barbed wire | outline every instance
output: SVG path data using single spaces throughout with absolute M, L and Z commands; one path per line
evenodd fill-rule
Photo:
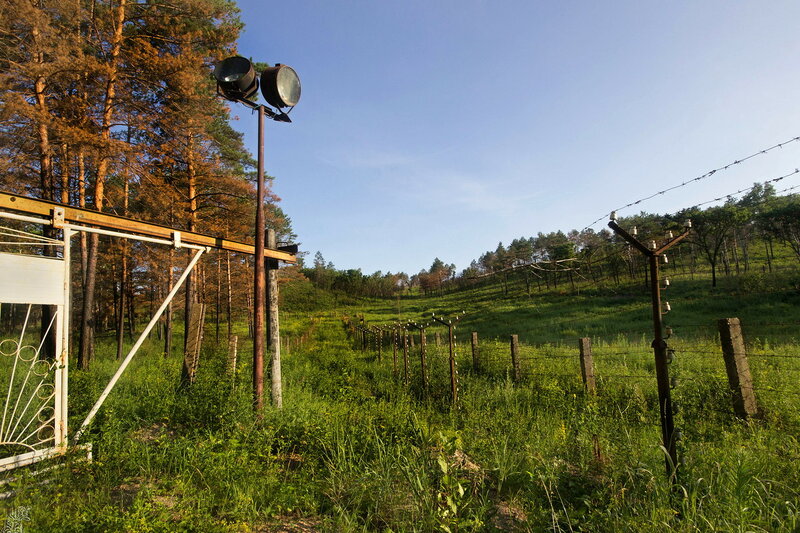
M 775 393 L 791 395 L 796 396 L 800 396 L 800 392 L 796 391 L 792 391 L 783 389 L 779 389 L 764 387 L 756 387 L 741 385 L 741 389 L 747 389 L 761 394 L 766 393 Z
M 692 179 L 684 181 L 681 183 L 667 188 L 613 210 L 618 212 L 663 194 L 683 187 L 696 182 L 709 178 L 717 173 L 728 169 L 733 166 L 738 165 L 748 160 L 775 150 L 793 142 L 800 141 L 800 137 L 794 137 L 788 140 L 758 151 L 740 159 L 735 160 L 728 164 L 709 171 Z M 604 219 L 608 215 L 604 214 L 581 230 L 582 232 L 590 228 Z
M 696 204 L 694 207 L 698 207 L 719 201 L 741 194 L 748 192 L 752 190 L 752 186 L 746 188 L 735 191 L 736 192 L 729 193 L 711 200 Z M 793 171 L 779 177 L 767 180 L 763 182 L 764 184 L 777 182 L 794 175 L 800 173 L 800 169 L 797 168 Z M 784 190 L 780 192 L 797 189 L 800 185 L 798 185 Z

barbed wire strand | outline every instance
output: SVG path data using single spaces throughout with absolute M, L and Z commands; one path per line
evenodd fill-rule
M 735 160 L 728 164 L 709 171 L 692 179 L 684 181 L 679 184 L 672 186 L 637 200 L 629 203 L 614 210 L 618 212 L 668 192 L 684 187 L 688 185 L 711 177 L 717 173 L 728 169 L 733 166 L 738 165 L 748 160 L 772 151 L 794 142 L 800 141 L 800 137 L 794 137 L 786 141 L 758 151 L 740 159 Z M 588 229 L 604 219 L 608 215 L 604 214 L 581 230 L 582 231 Z

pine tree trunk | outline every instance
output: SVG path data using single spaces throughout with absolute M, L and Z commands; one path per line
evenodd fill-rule
M 97 234 L 92 234 L 89 240 L 83 308 L 83 313 L 81 319 L 81 337 L 80 350 L 78 356 L 78 366 L 86 370 L 93 356 L 94 345 L 93 341 L 95 320 L 94 311 L 99 239 Z M 121 48 L 126 5 L 127 0 L 118 0 L 119 4 L 116 10 L 115 25 L 111 45 L 110 55 L 106 73 L 107 76 L 102 121 L 100 131 L 102 140 L 108 143 L 111 139 L 112 123 L 116 97 L 116 87 L 118 71 L 117 63 Z M 99 159 L 94 190 L 94 206 L 97 211 L 102 211 L 105 204 L 105 180 L 107 176 L 110 159 L 108 154 L 102 154 Z
M 116 356 L 118 360 L 122 359 L 124 340 L 124 335 L 126 308 L 127 260 L 127 255 L 123 244 L 123 246 L 120 263 L 119 282 L 119 298 L 116 298 L 118 306 L 116 317 L 116 339 L 117 349 Z
M 81 146 L 78 153 L 78 205 L 81 209 L 86 207 L 86 174 L 84 148 Z M 88 259 L 88 245 L 86 232 L 80 232 L 79 238 L 80 238 L 81 278 L 81 282 L 85 287 Z
M 119 281 L 119 294 L 117 319 L 116 328 L 117 359 L 121 360 L 123 352 L 127 296 L 128 252 L 127 240 L 121 239 L 121 251 Z M 129 185 L 127 177 L 125 177 L 123 191 L 123 216 L 127 216 L 128 212 L 128 205 Z M 130 128 L 128 128 L 128 136 L 130 139 Z
M 194 153 L 193 136 L 190 131 L 187 141 L 187 169 L 189 209 L 188 231 L 192 232 L 196 231 L 197 215 L 197 191 L 196 170 L 194 162 Z M 196 288 L 197 277 L 196 270 L 189 274 L 185 282 L 184 320 L 185 324 L 184 331 L 184 351 L 186 351 L 190 333 L 188 321 L 192 314 L 192 307 L 197 299 Z M 190 263 L 192 255 L 191 250 L 187 250 L 187 265 Z
M 230 340 L 232 333 L 232 294 L 231 275 L 230 252 L 226 252 L 226 271 L 227 281 L 226 286 L 227 294 L 226 313 L 227 325 L 228 339 Z
M 172 351 L 173 329 L 173 305 L 170 301 L 165 311 L 165 326 L 164 349 L 164 357 L 167 358 L 171 355 Z M 168 254 L 168 260 L 166 282 L 166 293 L 169 294 L 172 290 L 174 286 L 173 279 L 173 275 L 174 253 L 171 247 Z
M 37 126 L 41 197 L 47 200 L 55 200 L 55 189 L 52 158 L 49 135 L 49 128 L 44 118 L 39 118 Z M 41 352 L 44 359 L 51 360 L 55 358 L 55 333 L 51 326 L 55 313 L 55 306 L 42 306 L 40 323 L 41 333 L 43 337 Z M 50 113 L 47 105 L 45 93 L 47 82 L 46 78 L 41 75 L 34 80 L 34 94 L 37 110 L 41 117 L 47 117 Z M 35 48 L 39 49 L 41 34 L 38 24 L 34 23 L 32 29 L 32 34 Z M 37 49 L 34 55 L 33 62 L 40 65 L 44 63 L 44 53 Z M 43 246 L 43 256 L 55 256 L 55 250 L 53 246 Z M 43 232 L 45 237 L 55 238 L 56 234 L 55 230 L 46 225 Z M 38 6 L 42 10 L 41 1 Z
M 216 259 L 216 287 L 215 310 L 215 343 L 219 345 L 220 329 L 221 299 L 221 250 L 217 250 Z
M 78 367 L 83 370 L 88 369 L 92 358 L 93 344 L 93 335 L 95 320 L 93 310 L 96 280 L 97 256 L 97 251 L 99 244 L 99 235 L 95 233 L 89 234 L 88 243 L 87 265 L 82 310 L 80 337 L 80 343 L 78 355 Z

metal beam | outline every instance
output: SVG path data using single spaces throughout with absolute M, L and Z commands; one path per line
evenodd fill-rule
M 175 229 L 170 227 L 136 220 L 106 213 L 64 205 L 59 203 L 30 198 L 0 191 L 0 209 L 48 217 L 52 217 L 53 208 L 62 208 L 64 212 L 64 221 L 68 223 L 81 224 L 107 229 L 120 230 L 147 236 L 172 240 Z M 182 242 L 245 254 L 254 255 L 256 246 L 222 238 L 197 233 L 180 231 Z M 264 250 L 264 258 L 276 259 L 289 263 L 297 263 L 296 254 L 278 249 L 267 249 Z

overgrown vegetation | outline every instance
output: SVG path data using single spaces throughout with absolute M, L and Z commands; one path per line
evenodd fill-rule
M 665 531 L 796 531 L 800 524 L 800 467 L 800 403 L 797 396 L 782 394 L 763 398 L 764 416 L 745 423 L 733 417 L 720 360 L 691 356 L 692 352 L 718 352 L 712 318 L 740 315 L 753 353 L 798 355 L 796 332 L 798 293 L 788 275 L 763 282 L 723 279 L 710 299 L 708 278 L 681 281 L 671 287 L 681 380 L 674 394 L 680 400 L 681 454 L 687 459 L 675 486 L 665 477 L 654 380 L 618 379 L 617 375 L 652 375 L 647 299 L 638 283 L 608 292 L 579 286 L 570 295 L 557 290 L 529 299 L 522 283 L 505 288 L 498 282 L 436 299 L 419 297 L 341 303 L 335 295 L 299 280 L 284 286 L 285 309 L 302 299 L 306 310 L 281 316 L 286 339 L 284 410 L 267 409 L 259 420 L 252 414 L 247 344 L 239 347 L 241 364 L 235 376 L 226 375 L 226 348 L 208 342 L 196 384 L 178 391 L 179 357 L 164 359 L 157 339 L 135 361 L 85 438 L 94 443 L 95 462 L 72 461 L 45 477 L 24 477 L 12 485 L 15 495 L 3 503 L 4 512 L 30 507 L 30 531 Z M 393 373 L 390 352 L 361 351 L 343 326 L 342 318 L 363 310 L 371 323 L 464 309 L 469 313 L 458 326 L 461 404 L 453 410 L 445 397 L 425 396 Z M 505 358 L 505 335 L 518 332 L 525 344 L 527 379 L 515 385 L 501 365 L 485 373 L 471 372 L 465 332 L 480 331 L 486 357 Z M 73 372 L 70 390 L 73 428 L 80 422 L 116 366 L 113 345 L 98 348 L 98 359 L 91 371 Z M 796 359 L 763 359 L 752 363 L 758 382 L 791 392 L 797 370 Z M 577 371 L 576 336 L 594 336 L 599 383 L 598 397 L 586 396 Z M 444 352 L 430 343 L 431 358 Z M 620 361 L 619 352 L 641 354 Z M 246 323 L 234 332 L 246 339 Z M 418 362 L 412 359 L 412 384 Z

